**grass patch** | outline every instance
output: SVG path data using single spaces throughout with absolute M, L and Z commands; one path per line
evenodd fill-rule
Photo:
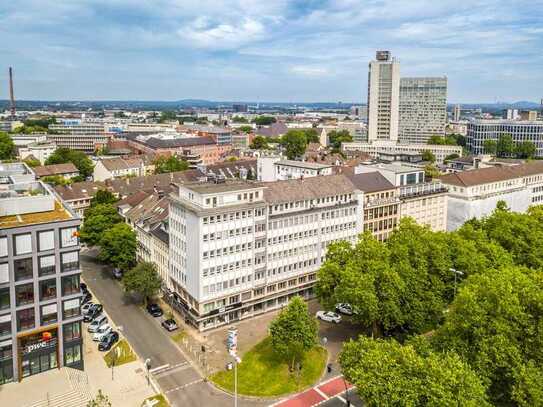
M 107 367 L 111 367 L 115 360 L 115 366 L 117 366 L 137 360 L 136 354 L 134 352 L 131 348 L 126 339 L 121 339 L 104 357 Z
M 152 403 L 153 407 L 170 407 L 170 406 L 166 399 L 162 394 L 159 394 L 148 398 L 142 403 L 142 407 L 145 407 L 149 404 L 145 404 L 149 401 L 152 402 L 158 399 L 158 403 L 153 404 Z
M 187 334 L 186 331 L 182 330 L 181 331 L 175 334 L 174 334 L 170 337 L 173 341 L 178 343 L 182 341 L 183 338 L 185 338 Z
M 326 350 L 318 346 L 307 352 L 302 363 L 302 370 L 300 374 L 289 372 L 288 364 L 278 355 L 274 353 L 271 344 L 271 340 L 268 336 L 243 356 L 242 362 L 238 367 L 238 393 L 242 395 L 272 397 L 300 391 L 315 383 L 320 377 L 324 369 L 326 361 Z M 210 380 L 220 387 L 230 392 L 234 392 L 234 371 L 220 371 L 211 376 Z

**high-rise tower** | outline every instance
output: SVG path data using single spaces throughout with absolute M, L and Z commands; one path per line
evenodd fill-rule
M 12 67 L 9 67 L 9 80 L 10 100 L 10 104 L 11 116 L 14 117 L 16 113 L 15 100 L 14 96 L 13 81 L 13 76 Z
M 386 140 L 397 142 L 398 138 L 399 112 L 400 70 L 399 61 L 391 57 L 390 51 L 376 51 L 376 60 L 369 62 L 368 85 L 368 141 L 372 142 L 376 140 Z

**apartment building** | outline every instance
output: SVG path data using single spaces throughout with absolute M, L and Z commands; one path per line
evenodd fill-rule
M 96 182 L 85 181 L 64 185 L 58 185 L 54 187 L 56 193 L 60 196 L 62 200 L 70 209 L 76 213 L 78 217 L 83 218 L 85 210 L 90 207 L 91 200 L 98 191 L 107 189 L 107 186 L 101 182 Z
M 488 140 L 498 141 L 501 136 L 507 135 L 511 135 L 515 144 L 521 143 L 527 141 L 534 143 L 536 150 L 535 156 L 539 157 L 543 157 L 543 121 L 508 120 L 478 119 L 471 119 L 467 124 L 467 128 L 466 147 L 475 154 L 484 154 L 484 143 Z
M 54 143 L 43 142 L 41 143 L 32 143 L 24 147 L 19 148 L 18 153 L 21 160 L 24 160 L 29 157 L 33 157 L 40 161 L 41 164 L 45 164 L 45 161 L 53 154 L 57 147 Z
M 130 177 L 145 176 L 145 167 L 142 160 L 138 158 L 127 158 L 115 157 L 113 158 L 105 158 L 97 162 L 93 170 L 93 179 L 96 181 L 103 181 L 114 178 Z
M 83 355 L 81 329 L 80 301 L 79 232 L 80 220 L 75 213 L 65 206 L 50 187 L 38 181 L 15 183 L 6 182 L 4 177 L 0 190 L 0 384 L 12 381 L 19 381 L 29 376 L 65 366 L 83 369 Z
M 98 121 L 75 119 L 61 119 L 59 123 L 50 124 L 48 128 L 51 133 L 65 134 L 80 135 L 92 135 L 101 134 L 105 133 L 105 126 L 103 121 Z
M 400 85 L 399 108 L 399 141 L 403 143 L 426 144 L 431 136 L 436 135 L 443 136 L 445 132 L 445 128 L 447 119 L 447 77 L 412 77 L 410 78 L 400 78 Z
M 66 180 L 69 180 L 80 175 L 79 171 L 72 162 L 68 162 L 70 163 L 55 164 L 39 166 L 34 167 L 33 171 L 38 179 L 46 177 L 57 176 L 61 177 Z
M 303 161 L 287 160 L 283 159 L 279 156 L 261 156 L 257 159 L 258 173 L 258 181 L 269 182 L 283 180 L 305 178 L 326 175 L 331 175 L 333 172 L 333 166 L 334 165 Z
M 90 134 L 69 133 L 67 134 L 47 134 L 47 142 L 55 143 L 57 147 L 69 148 L 69 149 L 82 151 L 89 154 L 94 153 L 96 149 L 107 145 L 110 136 L 104 133 Z
M 444 175 L 440 181 L 449 189 L 448 204 L 447 229 L 452 230 L 459 228 L 464 222 L 472 218 L 480 219 L 491 214 L 499 201 L 504 201 L 512 211 L 525 212 L 530 206 L 543 204 L 543 161 L 534 161 L 519 165 L 511 166 L 484 168 Z
M 198 329 L 205 330 L 281 307 L 295 294 L 311 299 L 317 270 L 324 260 L 327 246 L 332 242 L 343 239 L 355 242 L 362 229 L 362 194 L 345 175 L 332 175 L 324 177 L 274 182 L 266 184 L 238 181 L 222 183 L 199 183 L 180 185 L 178 194 L 172 194 L 169 215 L 170 282 L 174 303 Z

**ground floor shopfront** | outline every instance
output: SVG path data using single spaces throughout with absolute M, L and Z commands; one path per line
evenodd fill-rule
M 20 335 L 13 339 L 0 342 L 0 384 L 15 381 L 20 381 L 30 376 L 63 366 L 67 366 L 83 370 L 83 362 L 81 326 L 81 320 L 60 325 L 55 325 L 42 328 Z

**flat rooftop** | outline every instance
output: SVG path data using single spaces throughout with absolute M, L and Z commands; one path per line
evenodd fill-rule
M 62 204 L 57 200 L 55 198 L 54 209 L 49 211 L 29 213 L 25 214 L 15 215 L 0 216 L 0 228 L 10 228 L 45 223 L 68 220 L 73 218 L 72 214 L 66 210 Z
M 211 181 L 206 182 L 202 182 L 187 184 L 183 184 L 182 187 L 189 189 L 200 194 L 214 193 L 231 192 L 236 191 L 249 190 L 263 187 L 261 184 L 248 182 L 238 181 L 218 183 L 215 183 Z
M 311 162 L 302 161 L 290 160 L 281 160 L 277 162 L 276 161 L 275 165 L 281 165 L 301 168 L 312 169 L 317 170 L 332 167 L 332 165 L 327 164 L 323 164 Z

